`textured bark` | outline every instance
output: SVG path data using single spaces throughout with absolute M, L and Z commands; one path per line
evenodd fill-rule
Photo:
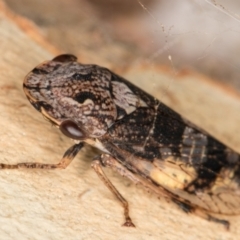
M 138 228 L 122 228 L 123 214 L 122 208 L 90 168 L 91 158 L 97 153 L 88 147 L 80 153 L 72 164 L 65 170 L 42 171 L 38 170 L 6 170 L 0 171 L 0 198 L 1 208 L 0 221 L 1 225 L 0 229 L 1 239 L 165 239 L 235 239 L 240 233 L 238 228 L 240 221 L 239 217 L 228 218 L 232 223 L 230 232 L 226 232 L 222 227 L 214 223 L 210 223 L 195 216 L 185 214 L 176 207 L 135 186 L 128 181 L 107 171 L 109 177 L 123 195 L 129 201 L 131 217 Z M 0 48 L 1 52 L 0 65 L 1 78 L 0 85 L 0 116 L 1 130 L 0 145 L 1 161 L 6 163 L 33 162 L 37 161 L 42 162 L 57 163 L 66 149 L 73 144 L 71 140 L 67 139 L 48 123 L 31 107 L 22 90 L 22 82 L 24 77 L 31 69 L 44 60 L 52 58 L 58 51 L 45 42 L 32 24 L 10 12 L 1 4 L 0 9 Z M 124 75 L 149 92 L 153 91 L 160 100 L 167 101 L 177 110 L 188 113 L 195 114 L 194 118 L 200 121 L 202 128 L 207 121 L 208 130 L 233 147 L 239 146 L 239 134 L 235 122 L 239 122 L 239 96 L 223 88 L 217 86 L 192 73 L 176 75 L 166 70 L 139 65 L 132 68 Z M 193 85 L 191 90 L 186 91 L 185 86 Z M 167 87 L 161 88 L 161 79 Z M 177 82 L 172 83 L 174 77 L 178 78 Z M 209 97 L 214 100 L 210 105 Z M 175 93 L 169 93 L 170 89 Z M 230 125 L 236 127 L 230 129 Z M 236 139 L 231 143 L 231 139 Z

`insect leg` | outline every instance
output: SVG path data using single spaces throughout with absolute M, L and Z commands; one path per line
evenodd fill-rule
M 105 175 L 103 171 L 102 172 L 102 167 L 108 167 L 120 173 L 120 175 L 124 176 L 128 178 L 133 182 L 136 184 L 140 184 L 147 188 L 147 189 L 152 191 L 158 194 L 162 194 L 160 195 L 169 198 L 169 196 L 161 187 L 157 187 L 153 185 L 149 182 L 143 179 L 139 176 L 134 174 L 127 169 L 127 168 L 122 165 L 115 159 L 109 155 L 107 154 L 102 154 L 101 156 L 97 158 L 93 161 L 92 166 L 100 178 L 104 183 L 113 193 L 122 204 L 124 208 L 124 213 L 126 222 L 122 225 L 125 226 L 134 226 L 129 216 L 129 212 L 128 203 L 122 196 Z
M 130 227 L 135 227 L 129 215 L 129 208 L 128 203 L 126 200 L 119 192 L 116 188 L 107 177 L 101 168 L 105 166 L 104 165 L 102 161 L 102 156 L 103 158 L 104 154 L 98 158 L 95 158 L 91 165 L 99 177 L 113 194 L 114 194 L 121 203 L 123 206 L 124 210 L 125 222 L 123 225 L 123 226 Z
M 18 169 L 22 168 L 41 169 L 57 169 L 55 168 L 65 169 L 71 162 L 84 145 L 83 143 L 78 143 L 69 148 L 64 154 L 61 160 L 58 164 L 48 164 L 35 162 L 31 163 L 32 162 L 26 163 L 10 164 L 6 164 L 0 163 L 0 169 Z
M 228 231 L 230 227 L 230 223 L 226 220 L 222 219 L 219 219 L 207 213 L 202 210 L 183 202 L 173 199 L 173 200 L 184 212 L 189 213 L 193 213 L 200 217 L 205 219 L 209 221 L 210 221 L 224 225 L 224 226 Z
M 138 175 L 136 175 L 130 171 L 116 160 L 114 158 L 107 154 L 103 154 L 100 159 L 102 165 L 110 168 L 118 172 L 123 176 L 127 177 L 128 178 L 136 184 L 140 184 L 149 190 L 153 191 L 154 192 L 158 195 L 159 195 L 168 199 L 172 199 L 172 201 L 180 207 L 183 211 L 187 213 L 191 213 L 195 214 L 200 217 L 213 222 L 222 224 L 227 229 L 229 229 L 230 225 L 231 224 L 227 221 L 223 219 L 219 219 L 198 208 L 197 206 L 192 205 L 185 200 L 181 198 L 177 195 L 173 195 L 172 193 L 168 192 L 160 186 L 155 186 Z
M 148 190 L 152 191 L 157 194 L 162 195 L 160 196 L 168 198 L 172 195 L 168 195 L 170 194 L 160 186 L 155 186 L 149 181 L 147 181 L 140 176 L 135 174 L 130 171 L 116 160 L 114 158 L 107 154 L 103 154 L 101 157 L 101 162 L 103 165 L 104 166 L 111 168 L 115 171 L 119 172 L 119 174 L 129 179 L 134 183 L 137 185 L 138 184 L 140 184 Z
M 217 218 L 205 212 L 200 209 L 196 209 L 198 208 L 194 209 L 194 213 L 199 216 L 209 221 L 221 224 L 228 230 L 229 230 L 230 226 L 230 225 L 229 221 L 222 219 Z

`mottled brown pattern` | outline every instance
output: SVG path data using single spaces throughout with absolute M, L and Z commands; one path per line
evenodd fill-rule
M 108 166 L 118 171 L 123 175 L 157 193 L 174 201 L 186 212 L 193 212 L 211 221 L 222 223 L 228 228 L 229 224 L 227 221 L 215 218 L 211 213 L 226 214 L 230 215 L 240 213 L 240 193 L 239 189 L 240 169 L 239 155 L 228 148 L 218 141 L 190 123 L 165 105 L 121 77 L 104 68 L 94 65 L 86 65 L 78 63 L 76 57 L 67 54 L 58 56 L 51 61 L 44 62 L 31 71 L 24 80 L 24 90 L 31 104 L 67 136 L 92 145 L 105 153 L 94 160 L 93 167 L 100 177 L 123 205 L 125 212 L 125 226 L 134 226 L 129 215 L 128 205 L 126 201 L 106 177 L 102 170 L 102 166 Z M 80 149 L 80 147 L 74 147 L 66 152 L 67 166 Z M 32 164 L 31 167 L 40 168 L 39 164 Z

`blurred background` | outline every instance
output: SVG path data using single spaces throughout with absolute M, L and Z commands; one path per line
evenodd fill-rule
M 219 1 L 203 0 L 184 0 L 180 1 L 170 0 L 87 0 L 50 0 L 5 0 L 6 4 L 15 12 L 32 20 L 49 42 L 64 52 L 72 53 L 80 57 L 89 49 L 93 50 L 95 54 L 87 55 L 88 63 L 95 63 L 112 68 L 116 66 L 129 67 L 134 64 L 146 61 L 154 64 L 169 65 L 175 72 L 179 69 L 188 68 L 194 69 L 215 79 L 229 84 L 240 91 L 240 4 L 238 0 Z

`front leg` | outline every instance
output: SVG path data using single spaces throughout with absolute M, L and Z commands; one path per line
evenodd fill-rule
M 135 227 L 129 215 L 129 208 L 127 200 L 122 196 L 116 188 L 107 177 L 101 168 L 105 166 L 103 163 L 105 154 L 104 154 L 100 156 L 96 158 L 95 158 L 91 165 L 99 177 L 108 188 L 116 197 L 119 200 L 123 206 L 124 210 L 125 222 L 123 225 L 123 226 L 130 227 Z
M 48 164 L 36 162 L 30 163 L 31 162 L 27 163 L 10 164 L 6 164 L 0 163 L 0 169 L 18 169 L 22 168 L 37 169 L 54 169 L 58 168 L 61 169 L 65 169 L 71 162 L 84 145 L 81 141 L 80 143 L 74 145 L 67 150 L 64 154 L 61 160 L 58 164 Z

